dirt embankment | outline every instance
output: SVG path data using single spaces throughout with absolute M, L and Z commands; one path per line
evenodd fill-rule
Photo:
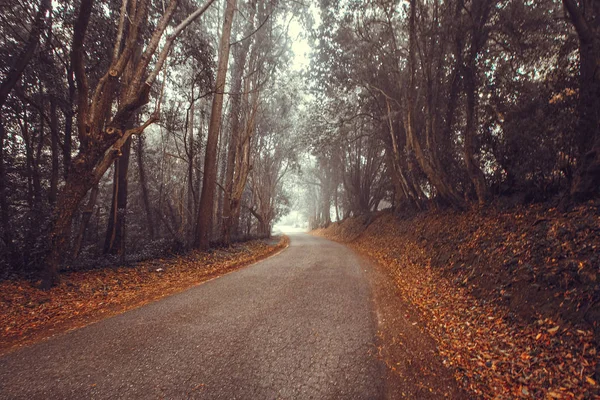
M 427 212 L 409 218 L 396 216 L 389 212 L 348 219 L 314 233 L 335 240 L 349 243 L 359 251 L 372 257 L 386 268 L 397 286 L 401 296 L 418 307 L 427 323 L 427 331 L 437 342 L 440 353 L 465 388 L 486 398 L 595 398 L 600 395 L 598 357 L 597 353 L 600 333 L 600 213 L 597 204 L 589 204 L 566 213 L 538 206 L 506 210 L 490 209 L 465 212 Z
M 66 273 L 61 277 L 61 284 L 48 291 L 39 290 L 26 280 L 9 280 L 0 282 L 0 354 L 18 345 L 34 342 L 49 336 L 88 324 L 192 287 L 197 284 L 263 259 L 286 247 L 289 243 L 289 237 L 283 236 L 274 240 L 256 240 L 235 244 L 231 247 L 218 249 L 207 252 L 192 252 L 186 255 L 168 259 L 156 259 L 139 263 L 134 266 L 107 268 Z

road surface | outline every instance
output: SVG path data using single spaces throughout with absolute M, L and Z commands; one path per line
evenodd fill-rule
M 83 398 L 110 399 L 200 398 L 215 399 L 377 399 L 385 396 L 386 366 L 376 355 L 376 318 L 363 263 L 345 246 L 304 234 L 294 234 L 289 248 L 280 254 L 254 265 L 224 276 L 165 299 L 5 355 L 0 358 L 0 398 L 22 399 Z

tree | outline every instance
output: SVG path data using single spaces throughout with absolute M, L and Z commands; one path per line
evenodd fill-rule
M 289 195 L 284 191 L 283 179 L 290 171 L 294 169 L 297 162 L 296 156 L 297 144 L 295 138 L 294 110 L 298 104 L 295 93 L 290 92 L 290 87 L 283 90 L 263 102 L 256 117 L 256 135 L 252 158 L 252 168 L 249 179 L 249 183 L 251 194 L 251 202 L 247 209 L 257 220 L 257 233 L 259 237 L 270 237 L 273 222 L 286 212 L 289 204 Z
M 232 24 L 237 1 L 235 0 L 227 0 L 227 4 L 224 15 L 223 25 L 218 54 L 218 63 L 215 86 L 215 91 L 213 99 L 207 140 L 203 176 L 203 181 L 196 231 L 195 247 L 204 250 L 208 249 L 210 242 L 213 227 L 212 222 L 214 207 L 214 198 L 216 190 L 217 174 L 217 161 L 216 163 L 218 140 L 221 127 L 221 123 L 225 82 L 227 73 L 230 49 L 230 40 Z
M 225 244 L 230 244 L 232 233 L 236 234 L 237 225 L 241 203 L 241 199 L 248 175 L 250 164 L 249 155 L 252 126 L 248 126 L 243 130 L 242 125 L 242 102 L 243 98 L 242 89 L 243 79 L 246 68 L 248 54 L 251 43 L 250 37 L 254 30 L 254 22 L 257 6 L 256 1 L 251 0 L 248 5 L 249 12 L 243 40 L 234 46 L 234 61 L 232 77 L 230 118 L 231 122 L 226 167 L 224 191 L 223 218 L 221 237 Z M 258 100 L 258 95 L 254 95 L 255 99 Z M 253 125 L 253 116 L 251 120 Z
M 9 71 L 2 80 L 0 84 L 0 112 L 6 104 L 9 95 L 19 81 L 25 69 L 33 57 L 46 23 L 48 11 L 51 9 L 51 0 L 41 0 L 36 16 L 31 27 L 27 41 L 23 49 L 13 61 Z M 4 147 L 5 149 L 6 132 L 2 118 L 0 116 L 0 221 L 3 233 L 2 238 L 14 263 L 16 256 L 16 251 L 11 232 L 9 220 L 10 214 L 7 196 L 7 180 L 5 166 Z
M 26 43 L 20 54 L 16 57 L 12 64 L 10 71 L 6 75 L 0 84 L 0 107 L 3 107 L 7 100 L 8 96 L 18 82 L 25 69 L 33 57 L 39 42 L 41 34 L 45 26 L 48 12 L 51 8 L 51 0 L 41 0 L 37 14 L 33 23 Z
M 142 0 L 130 9 L 127 17 L 128 1 L 124 0 L 120 12 L 118 29 L 110 66 L 108 70 L 99 80 L 91 97 L 85 69 L 85 52 L 84 41 L 93 8 L 93 0 L 83 0 L 74 26 L 73 41 L 71 47 L 71 58 L 77 89 L 77 128 L 80 145 L 79 151 L 73 160 L 65 185 L 58 197 L 49 234 L 48 253 L 44 260 L 45 272 L 43 287 L 48 288 L 58 281 L 58 267 L 65 252 L 73 216 L 79 204 L 89 190 L 98 182 L 115 158 L 121 154 L 121 148 L 133 134 L 141 134 L 145 128 L 157 120 L 157 114 L 152 114 L 142 125 L 131 128 L 127 127 L 136 111 L 149 101 L 150 90 L 164 64 L 173 43 L 179 34 L 194 20 L 204 13 L 214 0 L 210 0 L 173 28 L 159 52 L 160 41 L 172 20 L 178 1 L 173 0 L 169 3 L 152 34 L 138 62 L 132 65 L 133 79 L 127 82 L 120 80 L 128 65 L 134 61 L 133 55 L 142 37 L 141 28 L 148 14 L 148 0 Z M 110 112 L 115 100 L 115 91 L 122 95 L 115 112 Z M 150 66 L 154 54 L 158 55 L 154 64 Z
M 578 170 L 570 191 L 571 197 L 577 201 L 585 200 L 598 194 L 600 183 L 600 74 L 597 69 L 600 62 L 600 6 L 597 1 L 587 0 L 563 0 L 564 5 L 577 32 L 579 43 L 579 109 L 578 136 L 577 141 L 579 150 L 578 154 L 579 162 Z
M 586 198 L 597 195 L 596 152 L 591 150 L 593 141 L 579 146 L 584 152 L 573 150 L 584 135 L 574 135 L 572 109 L 577 92 L 573 85 L 574 61 L 579 57 L 565 20 L 555 17 L 561 13 L 561 2 L 554 0 L 530 3 L 483 0 L 422 1 L 412 0 L 400 8 L 394 2 L 380 0 L 364 4 L 354 3 L 343 7 L 337 2 L 328 2 L 321 7 L 322 24 L 316 32 L 317 54 L 311 70 L 312 86 L 324 107 L 313 109 L 312 120 L 329 119 L 327 123 L 313 122 L 314 137 L 323 137 L 335 142 L 342 138 L 353 120 L 369 123 L 361 135 L 368 143 L 382 143 L 385 149 L 375 156 L 391 181 L 381 196 L 397 208 L 451 207 L 462 209 L 474 203 L 485 206 L 493 196 L 520 196 L 526 201 L 547 199 L 572 187 L 589 187 Z M 593 19 L 591 2 L 565 1 L 566 7 L 575 10 L 574 21 L 579 21 L 577 32 L 585 32 Z M 581 92 L 579 108 L 591 115 L 599 96 L 592 81 Z M 364 203 L 364 191 L 355 189 L 348 173 L 344 173 L 344 191 L 347 205 Z M 315 147 L 315 156 L 330 159 L 332 154 L 321 139 Z M 328 198 L 329 186 L 319 184 L 322 201 Z M 577 174 L 571 173 L 576 163 L 583 165 Z

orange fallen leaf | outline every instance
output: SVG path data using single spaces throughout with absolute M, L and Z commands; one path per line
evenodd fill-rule
M 547 330 L 548 332 L 552 334 L 556 333 L 559 329 L 560 328 L 559 326 L 555 326 L 555 327 L 548 329 Z

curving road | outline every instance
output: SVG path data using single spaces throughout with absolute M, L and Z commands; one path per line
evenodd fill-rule
M 386 367 L 376 356 L 376 336 L 377 322 L 365 273 L 366 266 L 345 246 L 303 234 L 292 235 L 291 246 L 280 254 L 252 266 L 224 276 L 163 300 L 0 357 L 0 398 L 20 399 L 84 398 L 107 399 L 203 398 L 210 399 L 339 399 L 375 399 L 385 397 Z

